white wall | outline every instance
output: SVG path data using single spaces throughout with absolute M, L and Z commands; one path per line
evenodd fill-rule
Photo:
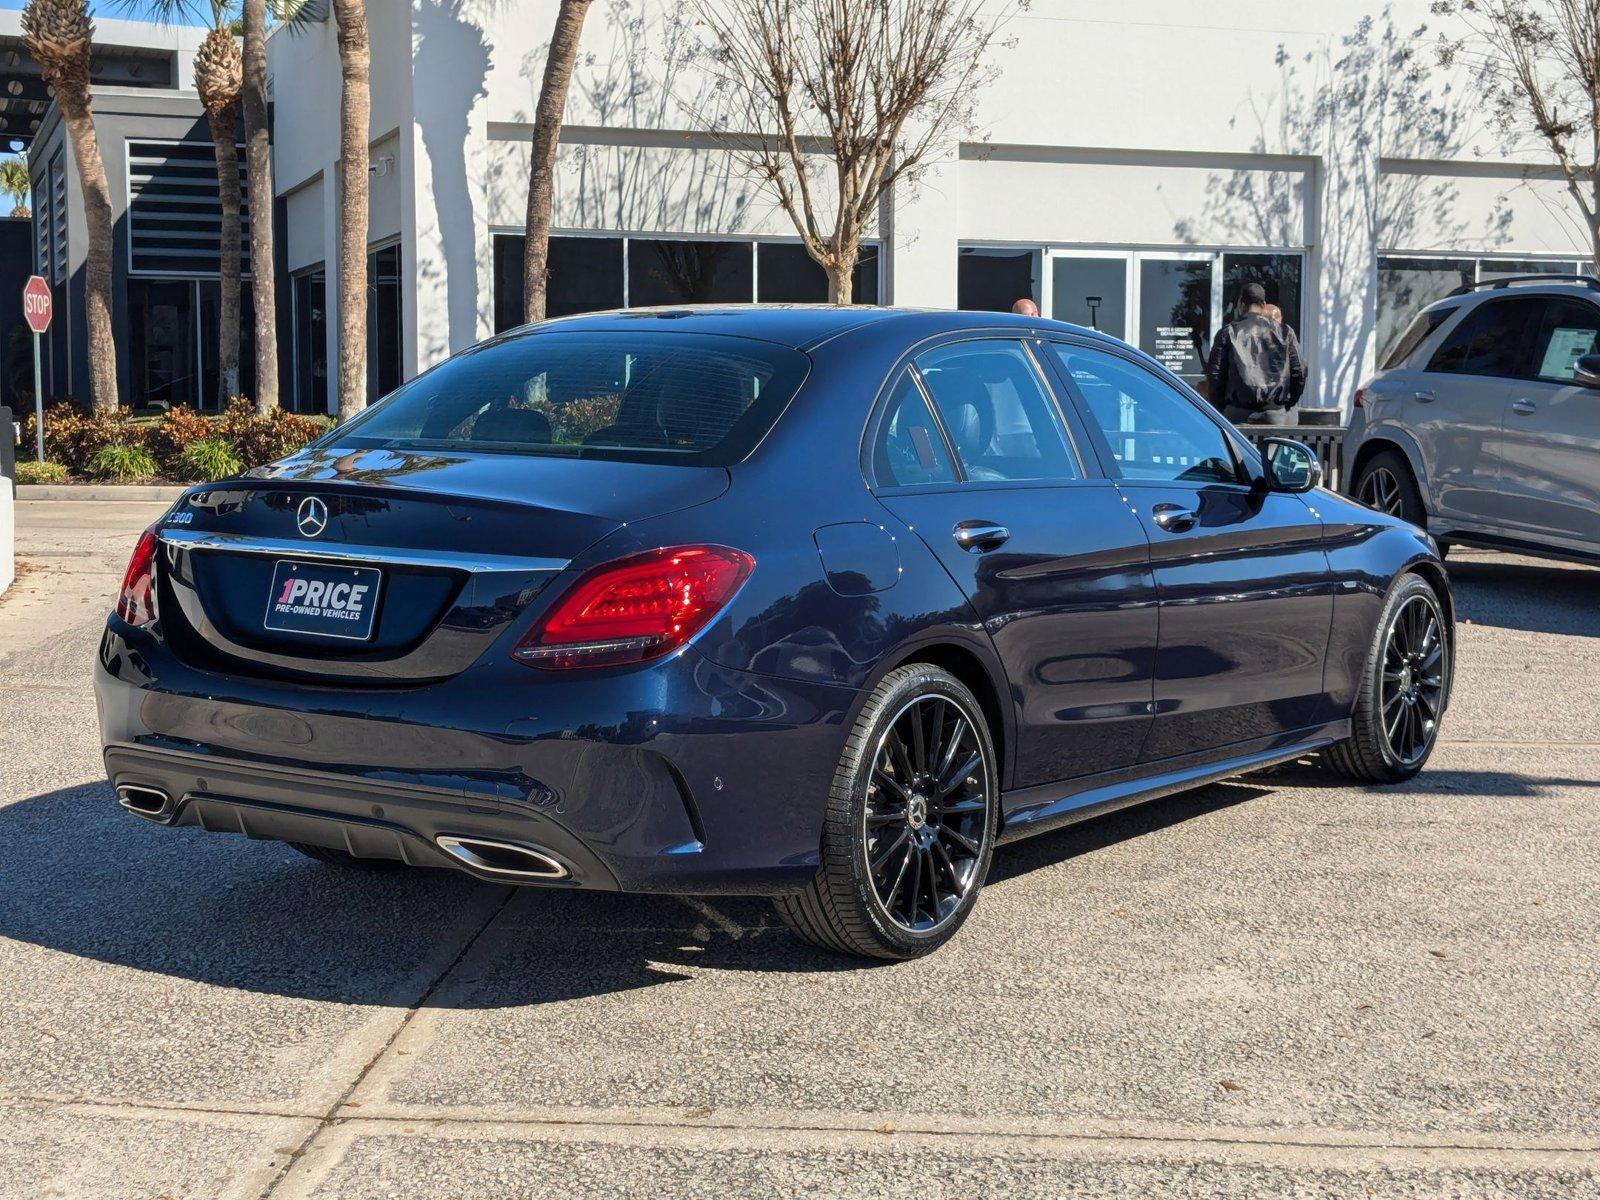
M 11 479 L 0 476 L 0 596 L 4 593 L 15 579 L 15 538 L 13 489 Z
M 886 296 L 897 304 L 954 305 L 960 242 L 1088 246 L 1285 248 L 1306 252 L 1305 325 L 1313 346 L 1317 402 L 1340 403 L 1372 366 L 1377 254 L 1382 251 L 1582 252 L 1584 244 L 1559 185 L 1532 149 L 1509 155 L 1486 125 L 1469 79 L 1439 68 L 1431 0 L 1322 0 L 1308 5 L 1201 5 L 1188 0 L 1127 0 L 1111 9 L 1070 0 L 1038 0 L 1011 20 L 993 55 L 998 77 L 978 95 L 975 136 L 944 146 L 917 188 L 893 196 L 886 230 Z M 398 130 L 399 227 L 409 252 L 408 370 L 418 369 L 490 332 L 492 317 L 492 230 L 523 224 L 530 120 L 559 0 L 412 0 L 373 7 L 374 140 Z M 558 167 L 554 224 L 568 230 L 789 236 L 793 231 L 781 209 L 702 131 L 717 99 L 685 53 L 692 30 L 673 22 L 674 0 L 598 0 L 587 18 Z M 333 173 L 338 80 L 331 28 L 272 39 L 279 114 L 279 186 Z

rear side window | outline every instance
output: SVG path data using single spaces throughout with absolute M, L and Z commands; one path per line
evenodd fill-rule
M 1600 310 L 1583 301 L 1567 299 L 1552 299 L 1546 305 L 1545 316 L 1534 344 L 1531 373 L 1542 381 L 1568 383 L 1573 380 L 1578 359 L 1595 352 L 1600 329 Z
M 619 334 L 545 333 L 515 337 L 463 353 L 405 385 L 337 433 L 342 444 L 423 449 L 502 451 L 534 456 L 584 457 L 726 466 L 741 460 L 762 438 L 799 387 L 809 364 L 804 355 L 787 347 L 757 341 L 700 334 L 643 331 Z
M 1420 345 L 1446 320 L 1456 311 L 1457 306 L 1448 306 L 1428 310 L 1417 314 L 1382 364 L 1382 370 L 1390 370 L 1402 367 Z
M 939 346 L 917 357 L 915 365 L 935 403 L 967 479 L 973 482 L 1075 480 L 1082 476 L 1064 438 L 1052 402 L 1030 358 L 1019 343 L 1005 340 L 983 340 Z
M 879 486 L 912 486 L 955 482 L 955 475 L 947 449 L 922 393 L 909 372 L 904 371 L 895 385 L 874 442 L 873 473 Z
M 1540 299 L 1523 298 L 1485 303 L 1467 314 L 1434 355 L 1427 369 L 1432 372 L 1503 377 L 1513 377 L 1519 374 L 1527 355 L 1528 343 L 1542 306 Z

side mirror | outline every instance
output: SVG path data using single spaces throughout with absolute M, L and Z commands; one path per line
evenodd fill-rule
M 1587 354 L 1578 358 L 1574 366 L 1574 373 L 1573 382 L 1578 385 L 1593 388 L 1600 388 L 1600 354 Z
M 1260 440 L 1259 446 L 1265 462 L 1267 487 L 1274 492 L 1303 493 L 1320 486 L 1323 478 L 1322 464 L 1314 451 L 1302 442 L 1286 438 L 1270 437 Z

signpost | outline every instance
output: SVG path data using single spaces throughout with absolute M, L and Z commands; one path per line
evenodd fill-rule
M 41 463 L 44 459 L 44 430 L 40 339 L 51 323 L 53 303 L 49 286 L 43 277 L 35 275 L 30 277 L 24 287 L 22 299 L 24 317 L 33 334 L 34 352 L 34 382 L 36 429 L 36 457 Z

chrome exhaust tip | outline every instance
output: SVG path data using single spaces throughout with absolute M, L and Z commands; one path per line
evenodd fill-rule
M 122 785 L 117 788 L 117 798 L 120 805 L 126 810 L 134 814 L 151 820 L 162 821 L 168 816 L 172 800 L 167 793 L 157 788 L 129 785 Z
M 477 838 L 440 835 L 435 840 L 441 850 L 474 871 L 509 879 L 535 879 L 549 881 L 567 878 L 570 873 L 564 865 L 549 854 L 539 849 L 515 844 Z

